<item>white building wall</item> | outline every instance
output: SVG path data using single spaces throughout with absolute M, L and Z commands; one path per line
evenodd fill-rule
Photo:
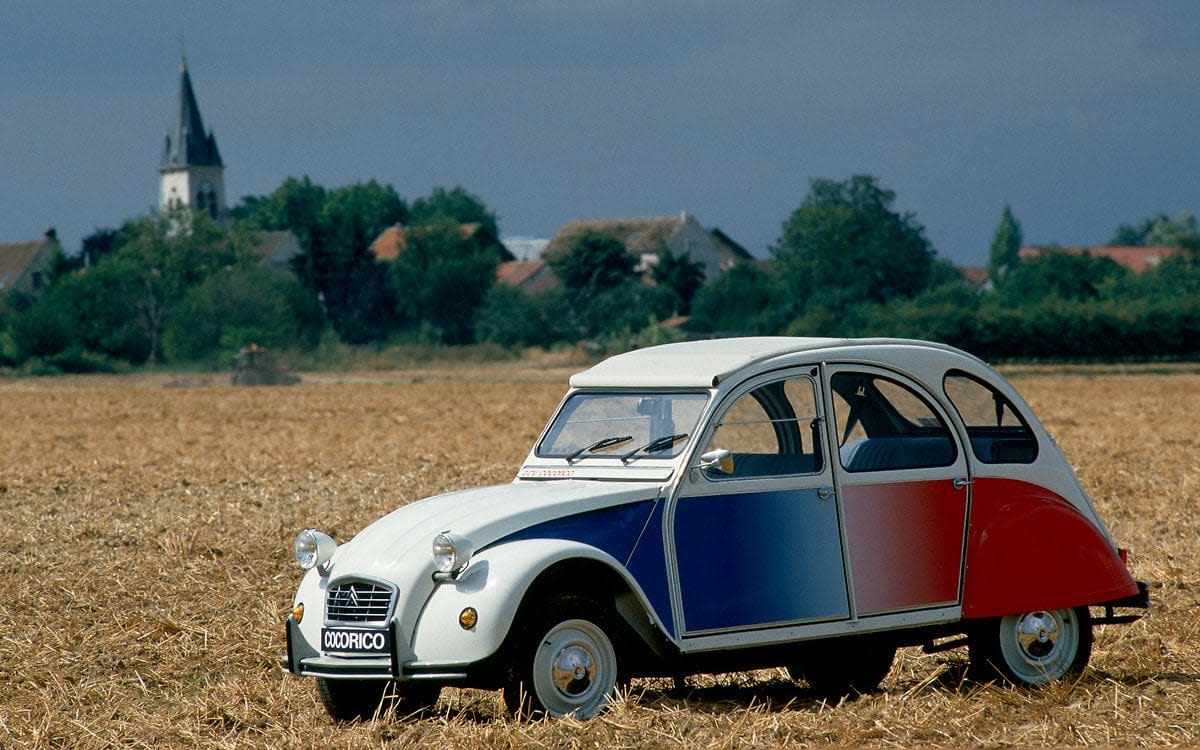
M 706 279 L 711 279 L 720 273 L 722 260 L 720 249 L 710 234 L 690 215 L 686 215 L 684 220 L 668 241 L 668 248 L 674 255 L 681 255 L 686 252 L 690 254 L 690 260 L 703 263 Z
M 159 208 L 164 213 L 176 207 L 184 207 L 195 210 L 204 202 L 207 210 L 208 195 L 215 196 L 217 209 L 215 217 L 219 218 L 224 215 L 226 203 L 222 167 L 191 167 L 183 169 L 166 170 L 161 173 Z M 201 200 L 201 191 L 205 192 L 205 200 Z

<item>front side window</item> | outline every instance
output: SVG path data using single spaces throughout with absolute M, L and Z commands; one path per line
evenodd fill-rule
M 722 449 L 731 451 L 733 462 L 732 471 L 727 474 L 707 474 L 711 479 L 773 476 L 816 473 L 822 469 L 820 427 L 816 409 L 814 383 L 805 376 L 764 384 L 741 396 L 724 412 L 708 446 L 709 450 Z
M 536 455 L 541 457 L 577 459 L 588 457 L 671 458 L 683 451 L 695 429 L 709 396 L 702 392 L 627 393 L 611 392 L 577 392 L 567 399 L 537 448 Z
M 844 469 L 851 472 L 897 470 L 947 466 L 953 464 L 957 456 L 957 449 L 946 424 L 926 399 L 911 388 L 895 380 L 871 373 L 837 372 L 830 379 L 841 462 Z
M 1016 410 L 1010 400 L 993 387 L 962 371 L 950 370 L 944 378 L 944 387 L 946 394 L 966 426 L 973 453 L 979 461 L 990 464 L 1007 463 L 1032 463 L 1037 457 L 1037 441 L 1032 431 Z

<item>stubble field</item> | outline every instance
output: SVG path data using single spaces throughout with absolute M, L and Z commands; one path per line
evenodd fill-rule
M 318 705 L 311 681 L 282 675 L 283 623 L 299 574 L 288 549 L 297 529 L 314 524 L 344 540 L 394 506 L 437 492 L 510 479 L 564 388 L 566 372 L 503 370 L 308 377 L 293 388 L 231 388 L 224 379 L 157 376 L 0 381 L 0 748 L 43 747 L 768 747 L 824 744 L 889 745 L 1140 745 L 1200 743 L 1200 438 L 1197 434 L 1200 375 L 1019 375 L 1013 379 L 1062 446 L 1118 542 L 1133 549 L 1133 573 L 1152 582 L 1153 611 L 1138 624 L 1098 629 L 1091 667 L 1079 680 L 1031 691 L 965 681 L 965 649 L 932 656 L 904 649 L 880 693 L 827 705 L 774 670 L 691 680 L 681 694 L 662 681 L 634 681 L 624 699 L 595 721 L 517 721 L 504 716 L 498 694 L 446 689 L 434 715 L 414 721 L 390 718 L 363 724 L 333 725 Z

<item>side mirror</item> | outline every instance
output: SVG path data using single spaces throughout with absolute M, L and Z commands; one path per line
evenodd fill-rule
M 711 474 L 715 474 L 728 476 L 733 474 L 734 468 L 734 460 L 733 455 L 728 449 L 716 449 L 705 453 L 700 456 L 700 467 L 702 471 Z

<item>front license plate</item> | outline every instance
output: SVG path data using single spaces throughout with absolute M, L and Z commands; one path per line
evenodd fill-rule
M 323 628 L 321 632 L 322 652 L 343 653 L 366 655 L 385 655 L 391 653 L 391 635 L 389 630 L 373 630 L 350 628 Z

